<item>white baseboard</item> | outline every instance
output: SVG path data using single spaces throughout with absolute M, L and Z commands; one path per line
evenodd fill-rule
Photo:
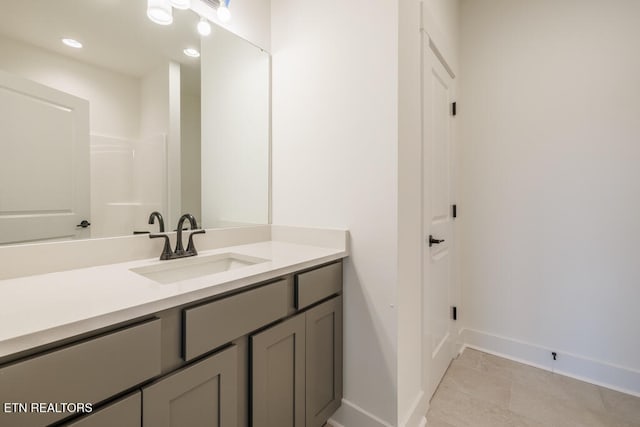
M 557 360 L 553 361 L 551 354 L 552 349 L 510 338 L 470 329 L 463 329 L 461 333 L 464 344 L 462 351 L 467 347 L 492 354 L 590 383 L 640 397 L 640 371 L 615 365 L 569 353 L 558 352 Z
M 424 392 L 425 391 L 420 391 L 416 396 L 413 403 L 405 416 L 403 420 L 399 425 L 399 427 L 419 427 L 423 426 L 422 421 L 429 408 L 429 400 Z
M 341 407 L 337 411 L 328 421 L 336 427 L 393 427 L 392 425 L 351 402 L 343 398 Z

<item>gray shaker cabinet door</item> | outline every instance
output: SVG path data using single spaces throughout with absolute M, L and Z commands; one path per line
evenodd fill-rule
M 0 402 L 53 403 L 85 402 L 94 403 L 102 401 L 116 394 L 133 387 L 161 373 L 161 321 L 156 319 L 62 347 L 0 368 Z M 0 426 L 39 427 L 52 424 L 71 414 L 67 412 L 50 412 L 6 413 L 0 409 Z
M 142 423 L 143 427 L 237 427 L 237 346 L 232 346 L 203 360 L 178 371 L 143 389 L 143 412 Z
M 303 427 L 305 423 L 305 315 L 301 314 L 272 327 L 251 337 L 252 371 L 251 385 L 252 427 Z
M 313 308 L 306 312 L 306 350 L 307 354 L 306 375 L 306 427 L 321 427 L 339 407 L 342 399 L 342 375 L 343 371 L 342 358 L 342 296 L 330 300 Z

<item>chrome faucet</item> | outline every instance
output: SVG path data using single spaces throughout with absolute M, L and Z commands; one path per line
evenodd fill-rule
M 164 233 L 150 234 L 149 238 L 164 238 L 165 240 L 164 247 L 159 260 L 167 260 L 193 256 L 197 255 L 197 251 L 194 244 L 193 239 L 193 234 L 205 234 L 205 229 L 198 229 L 197 221 L 193 215 L 187 213 L 181 216 L 178 222 L 176 238 L 176 246 L 174 251 L 171 250 L 169 236 Z M 189 236 L 188 244 L 186 250 L 183 248 L 182 235 L 185 220 L 189 220 L 189 223 L 191 232 Z M 163 228 L 163 223 L 161 223 L 161 227 Z

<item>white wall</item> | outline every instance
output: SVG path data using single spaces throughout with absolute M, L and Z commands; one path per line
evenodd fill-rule
M 461 101 L 463 193 L 460 222 L 463 229 L 463 316 L 469 343 L 551 368 L 551 349 L 560 355 L 555 370 L 640 393 L 640 312 L 637 306 L 640 296 L 638 196 L 640 192 L 640 144 L 640 103 L 640 28 L 637 24 L 640 3 L 633 0 L 565 0 L 561 2 L 550 0 L 463 0 L 462 9 Z
M 459 35 L 460 31 L 459 8 L 460 0 L 424 0 L 423 5 L 424 9 L 423 24 L 430 37 L 432 38 L 454 73 L 457 73 L 459 66 Z
M 82 55 L 78 52 L 78 59 L 63 56 L 16 40 L 0 37 L 0 68 L 9 72 L 82 98 L 89 101 L 90 125 L 90 157 L 91 215 L 89 219 L 92 224 L 90 231 L 91 238 L 126 234 L 131 233 L 135 207 L 132 203 L 133 193 L 131 184 L 134 143 L 140 133 L 140 82 L 137 78 L 81 62 Z
M 86 64 L 81 61 L 59 55 L 16 40 L 0 37 L 0 67 L 6 71 L 85 99 L 90 102 L 90 133 L 125 138 L 137 138 L 139 133 L 140 113 L 140 88 L 138 79 L 102 68 Z
M 269 196 L 269 106 L 270 89 L 269 76 L 270 59 L 267 53 L 228 32 L 219 32 L 213 37 L 203 39 L 201 48 L 202 100 L 202 132 L 201 153 L 202 199 L 203 223 L 206 228 L 236 223 L 246 223 L 263 224 L 268 222 Z
M 181 105 L 181 180 L 182 212 L 188 212 L 193 214 L 197 218 L 199 225 L 202 220 L 201 211 L 201 101 L 200 92 L 194 93 L 188 93 L 185 89 L 185 73 L 182 73 Z M 199 81 L 197 85 L 199 88 Z
M 398 9 L 396 2 L 377 0 L 355 0 L 347 2 L 319 2 L 308 0 L 272 0 L 273 109 L 273 221 L 277 224 L 312 226 L 347 227 L 350 231 L 352 256 L 345 262 L 344 303 L 344 403 L 336 418 L 341 424 L 351 427 L 395 424 L 397 416 L 396 384 L 397 368 L 397 286 L 397 167 Z
M 140 134 L 142 138 L 154 135 L 161 134 L 166 135 L 169 131 L 169 71 L 168 64 L 164 64 L 142 78 L 141 103 L 142 106 L 141 111 Z
M 137 151 L 134 181 L 136 185 L 136 199 L 141 203 L 138 221 L 145 221 L 150 212 L 158 209 L 162 214 L 168 230 L 177 222 L 177 211 L 170 215 L 168 210 L 169 200 L 168 190 L 169 182 L 169 153 L 170 113 L 169 107 L 170 97 L 169 87 L 170 83 L 169 64 L 164 64 L 142 78 L 141 103 L 141 123 L 140 144 Z M 179 173 L 179 169 L 173 168 L 174 174 Z M 137 226 L 142 227 L 144 222 Z
M 167 195 L 168 199 L 167 216 L 169 224 L 177 223 L 179 217 L 183 214 L 181 202 L 181 143 L 181 73 L 180 64 L 171 60 L 168 65 L 168 78 L 169 84 L 167 89 L 169 94 L 168 109 L 169 114 L 167 144 Z
M 421 9 L 420 0 L 399 2 L 399 58 L 398 163 L 403 166 L 398 168 L 398 329 L 398 388 L 397 392 L 399 425 L 416 425 L 415 418 L 424 415 L 428 401 L 420 374 L 424 368 L 423 364 L 426 359 L 422 357 L 421 350 L 422 332 L 421 328 L 422 240 L 422 197 L 420 184 L 421 180 L 422 153 L 421 146 L 421 82 L 420 39 Z

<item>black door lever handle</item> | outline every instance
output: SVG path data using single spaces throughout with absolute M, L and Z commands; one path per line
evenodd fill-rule
M 431 247 L 435 244 L 439 244 L 444 242 L 446 240 L 442 239 L 436 239 L 431 235 L 429 235 L 429 247 Z

